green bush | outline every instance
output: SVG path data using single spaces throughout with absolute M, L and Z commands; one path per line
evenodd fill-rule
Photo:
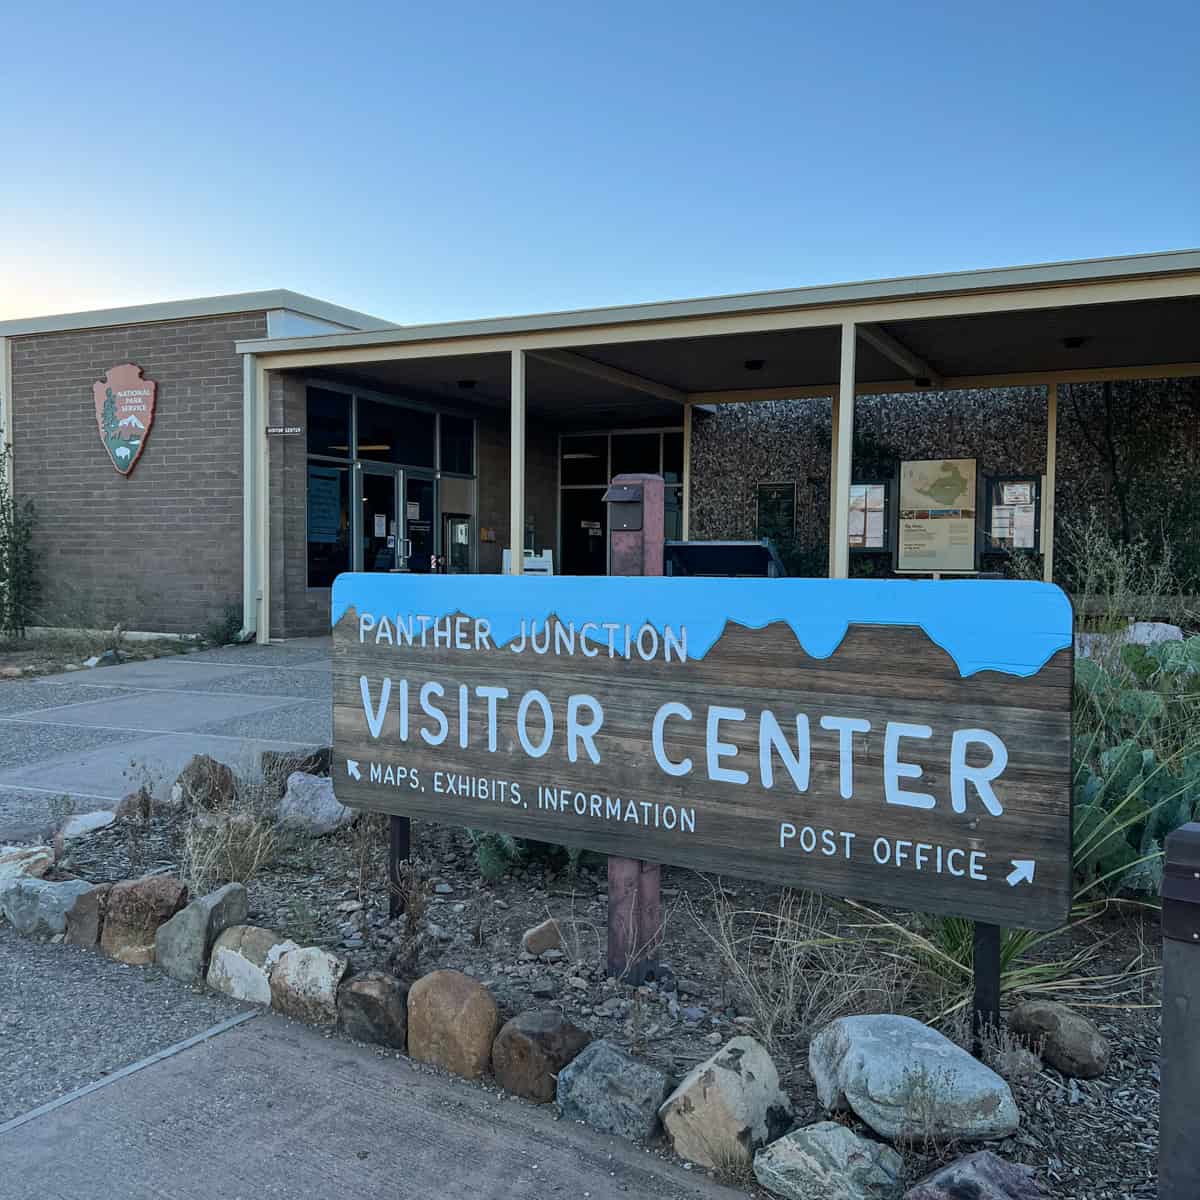
M 9 493 L 9 482 L 11 475 L 11 447 L 0 447 L 0 639 L 13 640 L 23 637 L 38 599 L 39 587 L 37 558 L 33 543 L 36 515 L 32 500 L 19 501 Z

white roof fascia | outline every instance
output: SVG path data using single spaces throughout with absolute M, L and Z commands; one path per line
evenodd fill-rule
M 342 326 L 351 331 L 390 329 L 394 326 L 386 321 L 286 289 L 241 293 L 110 309 L 79 312 L 0 322 L 0 337 L 12 337 L 219 316 L 279 309 L 286 309 Z
M 236 342 L 238 352 L 266 354 L 296 350 L 354 348 L 405 342 L 526 333 L 651 321 L 887 301 L 1024 288 L 1061 286 L 1140 277 L 1200 273 L 1200 249 L 1141 255 L 827 285 L 791 290 L 769 291 L 684 300 L 423 325 L 408 325 L 368 331 L 284 339 L 256 339 Z

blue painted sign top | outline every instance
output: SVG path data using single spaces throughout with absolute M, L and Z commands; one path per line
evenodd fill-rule
M 458 612 L 488 618 L 491 641 L 499 647 L 518 641 L 554 616 L 596 645 L 608 644 L 610 624 L 636 631 L 649 624 L 662 637 L 686 629 L 686 657 L 701 660 L 731 622 L 756 630 L 777 622 L 785 622 L 809 657 L 824 659 L 835 653 L 851 625 L 916 626 L 951 656 L 963 678 L 989 670 L 1020 677 L 1036 675 L 1056 652 L 1072 645 L 1073 621 L 1069 598 L 1057 585 L 1011 581 L 961 581 L 560 577 L 343 574 L 333 584 L 332 621 L 335 625 L 350 608 L 392 621 L 418 614 L 437 621 Z

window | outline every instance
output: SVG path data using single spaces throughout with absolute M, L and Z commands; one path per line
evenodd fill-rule
M 446 415 L 440 417 L 440 469 L 444 472 L 465 475 L 473 475 L 474 422 L 468 418 Z
M 757 488 L 757 506 L 756 537 L 769 539 L 777 544 L 790 542 L 795 533 L 796 511 L 796 490 L 794 482 L 761 484 Z
M 683 474 L 683 433 L 664 433 L 663 438 L 663 460 L 662 473 L 665 481 L 669 484 L 682 482 Z
M 350 438 L 350 423 L 351 397 L 349 393 L 309 386 L 306 390 L 306 409 L 307 453 L 346 459 L 351 457 Z
M 608 465 L 608 435 L 584 437 L 580 436 L 564 437 L 561 444 L 561 481 L 564 486 L 579 485 L 605 485 L 609 482 Z
M 426 467 L 434 467 L 434 413 L 399 406 L 359 397 L 357 413 L 357 454 L 360 459 Z
M 310 462 L 308 466 L 307 487 L 307 575 L 309 587 L 330 587 L 337 574 L 350 569 L 350 521 L 349 488 L 350 468 L 342 466 Z
M 657 433 L 613 435 L 611 448 L 612 458 L 611 472 L 613 477 L 628 473 L 643 473 L 658 474 L 660 470 L 660 435 Z

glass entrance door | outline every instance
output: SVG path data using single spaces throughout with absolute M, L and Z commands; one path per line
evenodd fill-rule
M 359 465 L 358 472 L 361 498 L 355 569 L 362 571 L 392 571 L 405 565 L 404 523 L 398 500 L 404 488 L 404 471 L 396 469 Z
M 402 481 L 401 489 L 405 499 L 404 511 L 406 532 L 411 548 L 408 560 L 408 569 L 414 572 L 429 573 L 437 570 L 436 515 L 436 483 L 434 479 L 410 474 Z

